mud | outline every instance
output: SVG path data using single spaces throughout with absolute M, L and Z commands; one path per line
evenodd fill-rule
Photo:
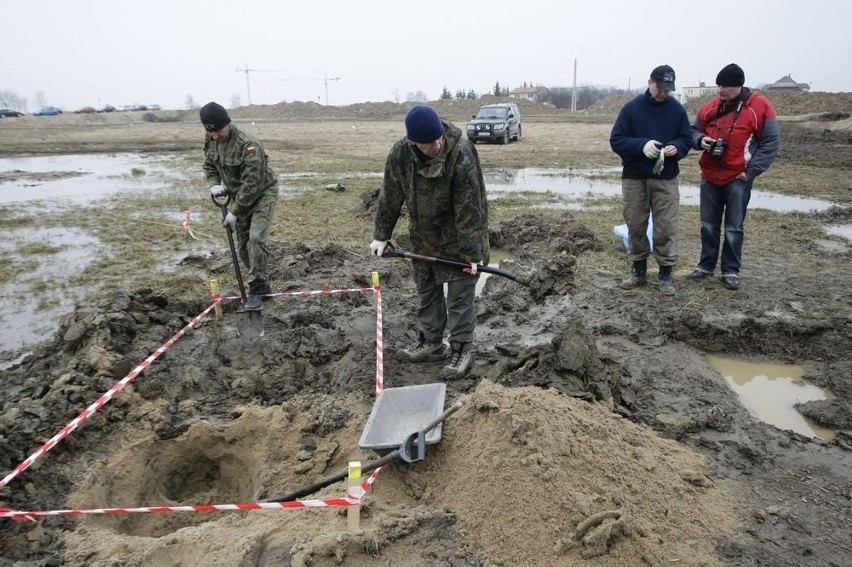
M 460 400 L 464 407 L 444 424 L 442 437 L 421 465 L 391 464 L 379 473 L 361 508 L 361 529 L 347 530 L 345 513 L 332 508 L 43 518 L 41 525 L 3 520 L 1 563 L 8 565 L 452 565 L 456 566 L 565 565 L 848 565 L 852 552 L 852 438 L 846 434 L 852 401 L 852 264 L 848 247 L 828 249 L 805 241 L 799 262 L 766 247 L 748 247 L 748 276 L 735 294 L 713 281 L 688 283 L 686 261 L 676 274 L 677 295 L 663 300 L 652 286 L 626 293 L 616 287 L 621 276 L 588 262 L 592 254 L 613 247 L 567 212 L 555 216 L 523 215 L 492 226 L 492 243 L 510 255 L 500 266 L 521 276 L 522 283 L 489 276 L 477 301 L 476 361 L 469 376 L 449 382 L 446 406 Z M 357 446 L 374 400 L 377 319 L 372 292 L 280 296 L 264 306 L 265 336 L 252 341 L 236 336 L 233 302 L 226 302 L 223 322 L 208 315 L 137 376 L 129 386 L 0 493 L 0 506 L 21 510 L 237 503 L 256 501 L 312 483 L 376 455 Z M 56 336 L 2 374 L 3 403 L 0 415 L 0 468 L 10 471 L 207 307 L 210 300 L 177 301 L 166 287 L 105 290 L 62 318 Z M 277 241 L 272 244 L 272 279 L 275 292 L 370 287 L 372 272 L 381 274 L 385 387 L 396 387 L 437 382 L 441 363 L 402 364 L 391 353 L 417 336 L 411 268 L 406 260 L 377 258 L 336 245 Z M 835 393 L 835 400 L 808 404 L 803 413 L 838 431 L 831 443 L 777 429 L 754 418 L 707 363 L 705 353 L 771 359 L 804 365 L 808 380 Z M 213 275 L 229 267 L 225 249 L 207 255 L 185 257 L 177 263 Z M 342 496 L 342 482 L 313 497 Z M 369 224 L 369 194 L 363 210 L 351 211 Z M 836 155 L 831 166 L 847 167 Z

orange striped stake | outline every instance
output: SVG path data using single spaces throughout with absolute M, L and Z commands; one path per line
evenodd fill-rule
M 348 485 L 350 489 L 347 495 L 350 498 L 357 497 L 360 503 L 360 498 L 353 494 L 352 488 L 361 486 L 361 477 L 362 469 L 360 461 L 351 461 L 348 465 Z M 347 507 L 347 525 L 348 529 L 358 529 L 360 526 L 360 513 L 361 505 L 352 505 Z

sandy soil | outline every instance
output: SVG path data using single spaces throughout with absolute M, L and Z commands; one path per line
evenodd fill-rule
M 361 529 L 349 531 L 345 514 L 336 509 L 134 514 L 45 518 L 41 525 L 5 520 L 0 565 L 218 565 L 455 565 L 703 565 L 842 566 L 852 558 L 852 438 L 840 431 L 830 443 L 777 429 L 752 417 L 704 357 L 714 353 L 804 365 L 810 380 L 838 396 L 833 402 L 802 409 L 825 426 L 849 430 L 852 399 L 852 265 L 849 245 L 802 239 L 789 250 L 778 250 L 765 234 L 778 229 L 755 216 L 742 289 L 732 294 L 715 282 L 691 283 L 684 280 L 697 254 L 697 227 L 682 221 L 684 253 L 676 277 L 678 295 L 664 301 L 652 287 L 627 294 L 616 287 L 623 273 L 589 259 L 620 253 L 567 212 L 557 216 L 523 216 L 492 227 L 492 243 L 513 255 L 500 266 L 521 275 L 522 284 L 490 276 L 477 303 L 476 364 L 468 377 L 447 383 L 447 404 L 463 402 L 419 466 L 395 462 L 380 472 L 361 509 Z M 253 343 L 235 335 L 233 305 L 227 305 L 224 323 L 207 317 L 88 421 L 0 492 L 0 505 L 18 510 L 238 503 L 274 497 L 345 470 L 348 462 L 379 457 L 357 446 L 374 402 L 376 314 L 371 294 L 276 298 L 264 308 L 265 336 Z M 188 302 L 170 297 L 166 279 L 162 289 L 110 289 L 61 318 L 57 336 L 1 375 L 0 465 L 9 472 L 207 306 L 206 298 Z M 272 246 L 272 278 L 276 291 L 367 287 L 372 270 L 381 273 L 386 387 L 436 383 L 440 364 L 405 365 L 393 360 L 392 350 L 416 336 L 411 270 L 406 261 L 380 259 L 333 244 L 277 241 Z M 263 109 L 246 109 L 244 118 L 272 149 L 279 171 L 349 171 L 353 162 L 377 172 L 401 124 L 389 119 L 336 117 L 333 124 L 285 115 L 276 121 Z M 199 129 L 194 122 L 141 122 L 101 115 L 27 119 L 0 126 L 0 153 L 64 153 L 138 150 L 161 153 L 198 153 Z M 606 145 L 609 120 L 531 119 L 519 144 L 479 147 L 485 166 L 606 168 L 618 164 Z M 807 120 L 787 126 L 781 172 L 814 166 L 848 181 L 850 144 L 841 137 L 820 141 L 819 125 Z M 181 261 L 210 274 L 221 268 L 224 252 Z M 850 188 L 816 184 L 814 192 L 848 204 Z M 821 218 L 787 215 L 781 226 L 794 231 Z M 791 192 L 782 175 L 769 173 L 763 186 Z M 340 497 L 346 488 L 339 482 L 311 498 Z M 369 195 L 358 215 L 370 227 Z M 831 218 L 849 221 L 848 209 L 837 208 Z M 684 164 L 684 177 L 696 176 L 694 164 Z

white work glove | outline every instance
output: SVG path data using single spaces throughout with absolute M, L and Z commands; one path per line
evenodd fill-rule
M 387 246 L 388 241 L 384 240 L 373 240 L 370 245 L 370 249 L 373 254 L 380 257 L 382 256 Z
M 227 190 L 225 186 L 221 185 L 215 185 L 210 188 L 210 192 L 211 196 L 216 197 L 227 193 Z
M 229 230 L 234 231 L 236 226 L 237 218 L 232 212 L 228 212 L 222 223 L 224 227 L 228 227 Z
M 660 155 L 661 149 L 662 144 L 655 140 L 648 140 L 643 147 L 643 152 L 646 157 L 650 159 L 656 159 Z

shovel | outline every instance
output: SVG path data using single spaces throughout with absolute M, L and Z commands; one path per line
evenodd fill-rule
M 261 311 L 247 311 L 243 309 L 236 312 L 237 331 L 239 336 L 252 337 L 259 337 L 264 335 L 263 317 Z M 242 304 L 245 305 L 247 297 L 245 290 L 233 237 L 233 230 L 231 226 L 226 226 L 229 246 L 241 297 Z M 223 222 L 227 214 L 227 206 L 231 201 L 230 195 L 227 195 L 226 200 L 223 202 L 215 196 L 211 195 L 214 204 L 220 207 Z
M 400 249 L 397 249 L 389 242 L 385 251 L 383 252 L 382 257 L 402 257 L 422 261 L 442 264 L 459 268 L 460 269 L 471 268 L 470 264 L 462 261 L 436 257 L 424 256 Z M 512 273 L 508 271 L 484 265 L 477 264 L 476 268 L 478 272 L 483 272 L 501 276 L 520 283 L 517 277 Z
M 463 402 L 457 402 L 421 430 L 410 434 L 397 449 L 378 459 L 363 464 L 361 468 L 362 473 L 370 472 L 387 464 L 399 460 L 412 464 L 424 461 L 426 452 L 426 434 L 436 427 L 463 406 Z M 347 470 L 313 484 L 281 496 L 277 496 L 263 501 L 264 502 L 288 502 L 314 493 L 325 487 L 347 478 L 348 474 Z

